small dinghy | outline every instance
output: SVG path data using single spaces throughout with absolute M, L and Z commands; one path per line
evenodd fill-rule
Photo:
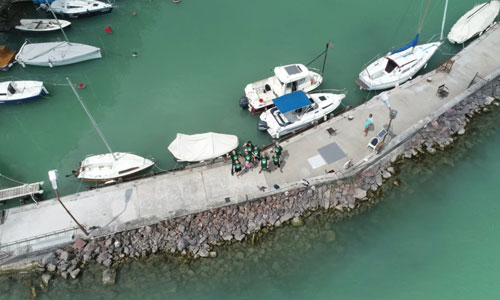
M 500 1 L 495 0 L 477 5 L 460 18 L 454 25 L 448 35 L 448 40 L 452 43 L 461 44 L 465 42 L 476 35 L 480 35 L 493 24 L 500 10 Z
M 83 44 L 69 42 L 65 41 L 61 42 L 33 43 L 26 41 L 21 48 L 16 56 L 16 60 L 24 67 L 25 65 L 46 66 L 52 67 L 72 64 L 88 60 L 102 58 L 100 48 Z
M 345 94 L 323 93 L 305 94 L 302 90 L 273 99 L 274 107 L 262 113 L 258 122 L 257 128 L 261 131 L 266 131 L 274 138 L 278 138 L 312 124 L 312 123 L 321 119 L 334 111 L 340 105 L 342 100 L 345 98 Z
M 20 19 L 20 25 L 15 26 L 15 28 L 22 31 L 31 32 L 47 32 L 59 30 L 61 28 L 65 28 L 71 25 L 71 22 L 65 20 L 43 19 Z
M 0 70 L 5 71 L 9 69 L 14 63 L 14 59 L 17 52 L 18 51 L 13 51 L 9 50 L 6 46 L 2 45 L 1 47 L 0 45 Z
M 248 107 L 248 110 L 254 114 L 261 112 L 266 108 L 273 105 L 273 99 L 297 91 L 301 91 L 308 92 L 313 90 L 319 86 L 322 83 L 323 79 L 319 72 L 310 71 L 305 65 L 299 64 L 290 64 L 292 65 L 279 66 L 274 68 L 274 76 L 249 84 L 245 88 L 244 95 L 240 100 L 240 106 L 244 108 Z
M 15 104 L 29 102 L 43 97 L 49 93 L 44 86 L 43 82 L 37 81 L 10 81 L 6 82 L 0 82 L 0 104 Z
M 99 182 L 104 182 L 133 175 L 134 174 L 150 169 L 155 164 L 152 160 L 136 155 L 128 153 L 116 152 L 112 153 L 108 153 L 90 156 L 81 161 L 79 168 L 73 171 L 74 175 L 78 178 L 86 181 Z
M 175 140 L 168 146 L 168 149 L 176 159 L 177 161 L 184 162 L 196 162 L 214 159 L 227 153 L 234 149 L 238 146 L 238 140 L 237 136 L 210 132 L 201 134 L 187 135 L 178 133 Z
M 50 5 L 50 9 L 55 13 L 63 16 L 69 18 L 78 18 L 81 16 L 88 16 L 102 14 L 110 13 L 114 7 L 110 4 L 99 1 L 89 0 L 54 0 Z

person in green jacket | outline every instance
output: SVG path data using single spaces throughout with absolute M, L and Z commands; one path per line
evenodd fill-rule
M 251 168 L 253 166 L 252 161 L 252 157 L 251 152 L 250 152 L 246 149 L 245 148 L 243 157 L 245 160 L 245 168 Z
M 244 150 L 246 150 L 251 153 L 252 152 L 254 147 L 251 141 L 249 141 L 243 145 Z
M 238 179 L 241 176 L 242 166 L 238 159 L 237 159 L 232 166 L 233 173 L 236 173 Z
M 283 147 L 280 145 L 278 141 L 275 142 L 274 153 L 279 157 L 281 157 L 283 151 Z
M 261 168 L 259 172 L 260 173 L 264 170 L 270 172 L 268 167 L 269 161 L 269 157 L 262 151 L 260 155 L 260 158 Z
M 257 164 L 260 159 L 260 152 L 261 152 L 257 145 L 255 145 L 252 151 L 252 156 L 254 165 L 255 164 Z
M 234 170 L 233 165 L 234 167 L 235 161 L 237 161 L 238 160 L 240 155 L 236 150 L 232 150 L 228 155 L 231 159 L 232 162 L 231 175 L 234 175 Z
M 281 163 L 281 158 L 282 157 L 278 156 L 275 152 L 272 157 L 272 160 L 275 167 L 279 168 L 279 169 L 282 174 Z

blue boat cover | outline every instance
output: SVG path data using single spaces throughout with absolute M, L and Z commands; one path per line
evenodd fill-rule
M 309 99 L 306 94 L 302 91 L 297 91 L 290 94 L 287 94 L 283 96 L 273 99 L 273 102 L 280 112 L 284 114 L 291 111 L 304 107 L 311 104 Z
M 46 4 L 46 0 L 34 0 L 32 1 L 36 4 Z M 53 2 L 55 0 L 47 0 L 47 1 L 49 4 Z
M 417 34 L 413 40 L 409 43 L 401 48 L 398 49 L 391 52 L 391 54 L 393 54 L 404 51 L 412 47 L 414 47 L 418 44 L 419 34 Z

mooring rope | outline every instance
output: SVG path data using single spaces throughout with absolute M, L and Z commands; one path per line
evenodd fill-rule
M 7 179 L 20 184 L 25 185 L 28 183 L 21 182 L 9 177 L 4 175 L 0 173 L 0 176 Z

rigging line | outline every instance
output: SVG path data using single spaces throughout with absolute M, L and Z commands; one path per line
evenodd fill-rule
M 0 173 L 0 176 L 12 181 L 20 184 L 26 185 L 28 183 L 21 182 L 11 178 Z
M 422 29 L 425 18 L 430 4 L 430 0 L 427 0 L 427 2 L 423 17 L 422 18 L 418 29 L 417 34 L 420 34 L 421 30 Z

